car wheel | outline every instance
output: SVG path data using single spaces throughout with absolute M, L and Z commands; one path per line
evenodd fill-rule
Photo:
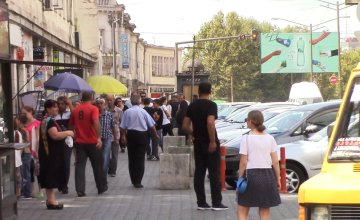
M 229 185 L 234 188 L 236 188 L 236 186 L 237 180 L 232 179 L 228 179 L 224 181 Z
M 302 170 L 297 166 L 293 164 L 286 164 L 286 184 L 287 190 L 290 194 L 291 193 L 297 192 L 300 186 L 305 180 L 305 176 Z

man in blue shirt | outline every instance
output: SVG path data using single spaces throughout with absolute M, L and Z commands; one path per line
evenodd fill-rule
M 142 188 L 143 186 L 141 183 L 144 173 L 145 168 L 144 167 L 145 156 L 147 145 L 147 132 L 148 128 L 150 128 L 158 141 L 159 137 L 156 131 L 155 126 L 155 122 L 149 114 L 143 109 L 138 106 L 141 102 L 141 98 L 138 94 L 131 97 L 132 107 L 125 112 L 120 126 L 122 135 L 121 139 L 125 144 L 127 141 L 128 152 L 129 170 L 131 181 L 135 188 Z

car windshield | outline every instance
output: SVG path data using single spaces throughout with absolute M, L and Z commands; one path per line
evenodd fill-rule
M 352 86 L 352 90 L 350 92 L 351 95 L 349 100 L 344 107 L 344 114 L 342 115 L 337 128 L 341 129 L 341 132 L 335 132 L 336 137 L 328 157 L 329 161 L 356 161 L 356 162 L 360 161 L 360 152 L 359 148 L 360 138 L 360 128 L 359 124 L 360 110 L 360 78 L 356 78 Z
M 264 124 L 266 128 L 266 132 L 270 134 L 282 133 L 283 132 L 289 130 L 298 122 L 303 118 L 308 115 L 312 111 L 287 111 L 289 112 L 282 113 L 266 122 Z
M 242 114 L 242 112 L 246 110 L 246 108 L 242 108 L 232 113 L 225 118 L 225 121 L 232 121 L 237 117 Z
M 231 107 L 224 109 L 220 112 L 218 113 L 218 117 L 225 117 L 227 116 L 235 110 L 238 108 L 236 107 Z
M 218 112 L 219 112 L 229 107 L 229 105 L 219 105 L 217 106 Z
M 325 138 L 326 136 L 327 138 L 327 130 L 328 126 L 326 126 L 326 127 L 317 132 L 307 140 L 314 142 L 318 142 Z M 335 123 L 330 124 L 332 125 Z

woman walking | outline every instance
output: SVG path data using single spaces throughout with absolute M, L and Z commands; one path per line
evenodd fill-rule
M 45 189 L 47 198 L 46 203 L 47 209 L 63 209 L 63 204 L 60 204 L 56 201 L 54 193 L 54 189 L 58 188 L 64 184 L 65 180 L 65 175 L 64 171 L 65 161 L 64 157 L 65 151 L 65 138 L 68 136 L 74 137 L 73 131 L 62 131 L 61 129 L 54 119 L 54 118 L 58 113 L 58 109 L 57 102 L 53 100 L 47 100 L 44 105 L 44 110 L 46 113 L 47 118 L 42 121 L 41 126 L 41 133 L 39 147 L 40 177 L 39 175 L 40 186 Z
M 189 134 L 185 132 L 182 128 L 183 121 L 186 115 L 187 110 L 188 106 L 188 103 L 186 101 L 182 101 L 180 104 L 180 108 L 176 116 L 176 120 L 179 125 L 178 131 L 178 135 L 181 136 L 185 136 L 186 138 L 186 144 L 189 144 Z
M 160 108 L 162 109 L 163 113 L 163 122 L 162 126 L 163 132 L 163 136 L 166 136 L 168 134 L 170 136 L 174 136 L 172 129 L 173 129 L 171 124 L 170 121 L 171 116 L 167 109 L 166 105 L 167 103 L 166 97 L 162 97 L 161 99 L 160 97 Z
M 259 212 L 260 220 L 269 220 L 270 214 L 270 207 L 278 206 L 281 202 L 278 190 L 281 188 L 279 162 L 277 156 L 277 146 L 274 137 L 264 132 L 265 128 L 263 124 L 264 118 L 260 111 L 255 110 L 248 113 L 247 124 L 251 131 L 249 134 L 242 137 L 240 148 L 240 154 L 239 177 L 248 177 L 248 184 L 245 192 L 241 194 L 237 192 L 238 211 L 237 209 L 238 220 L 247 220 L 247 217 L 250 207 L 259 207 Z M 271 166 L 270 157 L 274 168 L 274 171 Z
M 26 128 L 29 134 L 30 149 L 31 153 L 30 168 L 31 186 L 31 190 L 29 189 L 30 185 L 30 180 L 23 188 L 23 190 L 24 198 L 28 199 L 29 198 L 28 193 L 31 192 L 31 197 L 40 199 L 44 198 L 43 192 L 40 186 L 39 187 L 39 191 L 37 196 L 36 197 L 35 190 L 35 168 L 36 170 L 35 160 L 37 161 L 38 157 L 39 137 L 39 127 L 41 122 L 37 120 L 34 118 L 35 112 L 35 111 L 32 107 L 28 106 L 23 106 L 21 110 L 21 114 L 23 114 L 27 119 L 26 124 L 24 124 L 25 128 Z M 26 161 L 29 158 L 25 158 Z M 27 167 L 27 161 L 26 163 L 25 167 L 26 165 Z M 26 174 L 23 175 L 27 176 Z M 23 164 L 24 166 L 24 161 Z

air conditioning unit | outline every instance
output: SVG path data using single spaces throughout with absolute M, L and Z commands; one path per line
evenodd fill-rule
M 43 0 L 43 10 L 46 11 L 53 11 L 54 7 L 53 9 L 53 0 Z

